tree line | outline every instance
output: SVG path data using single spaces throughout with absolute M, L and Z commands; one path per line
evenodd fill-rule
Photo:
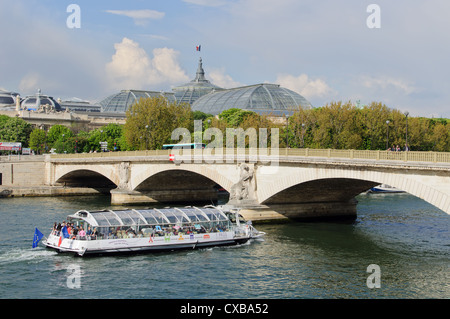
M 245 130 L 253 127 L 258 133 L 260 128 L 267 128 L 269 145 L 271 140 L 270 133 L 272 128 L 279 129 L 279 147 L 302 148 L 373 150 L 383 150 L 399 145 L 402 150 L 407 143 L 410 150 L 417 151 L 435 151 L 446 152 L 450 151 L 450 121 L 446 119 L 425 118 L 408 116 L 398 110 L 389 108 L 380 102 L 375 102 L 363 107 L 358 107 L 350 102 L 333 102 L 322 107 L 310 109 L 300 109 L 289 117 L 277 118 L 269 114 L 261 115 L 254 112 L 234 108 L 223 111 L 217 117 L 197 111 L 193 112 L 188 104 L 171 103 L 162 97 L 139 99 L 127 112 L 125 125 L 111 124 L 88 131 L 81 131 L 61 125 L 53 125 L 48 132 L 37 128 L 19 118 L 0 115 L 0 142 L 21 142 L 24 147 L 29 147 L 40 155 L 53 149 L 58 153 L 67 153 L 98 152 L 102 151 L 100 142 L 107 142 L 109 151 L 161 149 L 164 144 L 173 144 L 178 142 L 171 139 L 172 132 L 177 128 L 186 128 L 190 133 L 193 142 L 195 120 L 202 120 L 202 132 L 209 128 L 219 128 L 225 137 L 227 128 L 241 128 Z M 206 144 L 212 141 L 204 140 Z

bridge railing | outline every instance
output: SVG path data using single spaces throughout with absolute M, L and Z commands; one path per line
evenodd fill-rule
M 306 148 L 292 149 L 274 149 L 269 148 L 265 149 L 224 149 L 220 150 L 216 149 L 208 150 L 155 150 L 133 151 L 108 152 L 92 153 L 60 154 L 52 154 L 50 158 L 55 159 L 96 158 L 119 157 L 131 157 L 135 156 L 146 157 L 163 157 L 172 154 L 187 156 L 209 155 L 222 158 L 231 155 L 238 156 L 242 155 L 247 156 L 257 155 L 262 156 L 287 156 L 330 158 L 351 159 L 361 159 L 383 161 L 425 162 L 440 163 L 450 163 L 450 152 L 423 152 L 415 151 L 401 152 L 370 150 L 346 150 L 324 149 L 310 149 Z

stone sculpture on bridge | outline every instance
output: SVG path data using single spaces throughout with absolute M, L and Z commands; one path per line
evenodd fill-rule
M 232 186 L 230 194 L 230 201 L 254 200 L 255 195 L 255 191 L 254 170 L 244 163 L 242 163 L 240 167 L 240 174 L 239 181 Z
M 119 179 L 120 177 L 119 189 L 128 189 L 128 184 L 130 176 L 130 163 L 128 162 L 121 162 L 119 166 Z

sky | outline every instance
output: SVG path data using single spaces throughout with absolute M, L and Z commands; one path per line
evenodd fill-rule
M 446 0 L 368 0 L 146 0 L 109 1 L 93 0 L 0 0 L 0 89 L 17 92 L 22 96 L 31 95 L 41 89 L 43 94 L 63 99 L 77 98 L 97 102 L 123 89 L 138 89 L 170 92 L 172 88 L 194 79 L 200 56 L 208 81 L 225 88 L 263 83 L 275 83 L 300 93 L 317 108 L 335 101 L 359 103 L 363 106 L 375 101 L 414 116 L 439 117 L 450 118 L 450 1 Z M 196 45 L 201 45 L 201 52 L 196 51 Z

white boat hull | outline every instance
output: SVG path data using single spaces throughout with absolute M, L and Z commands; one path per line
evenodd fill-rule
M 250 235 L 237 237 L 231 232 L 221 232 L 202 234 L 178 235 L 167 236 L 114 239 L 85 240 L 64 238 L 59 245 L 60 237 L 51 234 L 47 240 L 43 242 L 46 247 L 50 248 L 62 253 L 73 253 L 80 256 L 91 255 L 138 253 L 185 249 L 193 249 L 214 246 L 231 245 L 247 242 L 251 237 Z

